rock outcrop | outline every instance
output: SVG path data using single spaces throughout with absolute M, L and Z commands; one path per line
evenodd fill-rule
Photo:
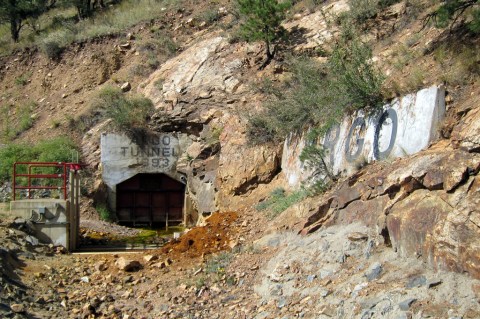
M 390 245 L 402 256 L 419 256 L 435 267 L 456 272 L 467 272 L 475 278 L 480 278 L 480 209 L 480 199 L 478 195 L 480 190 L 480 180 L 478 174 L 480 170 L 480 155 L 478 151 L 478 137 L 480 133 L 478 124 L 480 120 L 478 111 L 472 111 L 465 116 L 452 132 L 453 143 L 443 140 L 429 149 L 409 158 L 397 160 L 391 163 L 379 162 L 369 166 L 335 186 L 329 193 L 322 197 L 320 203 L 311 201 L 309 213 L 303 212 L 305 219 L 301 233 L 307 234 L 327 225 L 345 225 L 359 221 L 365 225 L 376 229 L 377 233 L 383 236 L 385 244 Z
M 187 175 L 187 184 L 192 206 L 199 216 L 227 208 L 232 209 L 232 196 L 243 194 L 259 183 L 267 183 L 278 173 L 280 161 L 277 149 L 265 146 L 259 147 L 249 147 L 245 138 L 246 122 L 240 109 L 252 109 L 259 106 L 260 99 L 252 89 L 247 90 L 247 83 L 242 79 L 244 66 L 258 54 L 259 50 L 251 50 L 239 44 L 231 45 L 223 37 L 213 36 L 199 41 L 176 57 L 170 60 L 150 76 L 143 86 L 142 92 L 153 101 L 158 112 L 153 118 L 152 129 L 161 132 L 180 132 L 187 135 L 193 141 L 185 151 L 177 168 Z

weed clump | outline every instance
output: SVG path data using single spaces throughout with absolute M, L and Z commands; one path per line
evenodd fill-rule
M 145 126 L 153 109 L 153 105 L 152 101 L 144 97 L 138 96 L 134 96 L 130 97 L 125 95 L 119 87 L 108 86 L 99 91 L 91 106 L 91 114 L 100 113 L 103 118 L 110 118 L 115 126 L 119 129 L 126 132 L 142 128 Z
M 112 222 L 116 220 L 116 217 L 114 213 L 108 208 L 106 204 L 100 204 L 95 207 L 95 208 L 98 213 L 101 220 L 109 222 Z
M 55 61 L 60 59 L 62 53 L 64 49 L 58 41 L 54 40 L 45 40 L 41 45 L 42 50 L 48 58 Z
M 268 198 L 258 204 L 255 208 L 259 211 L 266 211 L 266 217 L 271 220 L 273 219 L 288 208 L 294 204 L 300 201 L 306 197 L 308 193 L 304 190 L 301 190 L 293 192 L 287 195 L 284 188 L 275 188 L 270 194 Z

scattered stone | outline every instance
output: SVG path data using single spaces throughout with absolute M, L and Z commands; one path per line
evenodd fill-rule
M 135 37 L 132 33 L 128 33 L 126 37 L 127 40 L 134 40 L 135 38 Z
M 127 92 L 131 90 L 131 84 L 128 82 L 126 82 L 122 84 L 121 87 L 122 92 Z
M 142 267 L 142 266 L 139 261 L 126 259 L 124 257 L 120 257 L 115 263 L 118 269 L 128 272 L 132 272 L 140 270 Z
M 307 282 L 311 283 L 312 281 L 313 283 L 314 279 L 318 276 L 314 275 L 308 275 L 307 278 Z
M 320 270 L 320 277 L 321 279 L 325 279 L 327 277 L 331 276 L 333 273 L 333 271 L 327 269 L 324 269 Z
M 273 273 L 274 274 L 271 274 L 268 276 L 271 281 L 274 282 L 279 282 L 281 279 L 282 274 L 281 276 L 281 274 L 277 274 Z
M 368 286 L 368 283 L 364 282 L 364 283 L 359 284 L 355 286 L 352 292 L 352 296 L 355 297 L 357 296 L 360 291 Z
M 279 299 L 278 302 L 277 306 L 278 308 L 282 308 L 286 306 L 287 306 L 288 302 L 287 302 L 286 298 L 283 297 Z
M 422 275 L 420 276 L 418 276 L 410 278 L 408 282 L 406 283 L 405 287 L 410 289 L 413 288 L 417 288 L 425 285 L 427 281 L 426 277 Z
M 320 296 L 324 298 L 328 296 L 330 294 L 330 290 L 326 289 L 321 289 L 320 292 Z
M 411 319 L 412 317 L 411 313 L 407 312 L 402 312 L 404 313 L 399 313 L 401 314 L 397 315 L 395 319 Z
M 321 314 L 330 317 L 336 317 L 337 313 L 336 309 L 338 309 L 333 305 L 325 305 L 320 309 L 319 314 Z
M 166 267 L 165 262 L 161 261 L 163 262 L 157 262 L 159 263 L 152 264 L 152 268 L 153 267 L 157 268 L 162 269 Z
M 88 276 L 83 276 L 85 277 L 81 277 L 80 280 L 85 283 L 89 283 L 90 281 Z
M 62 246 L 57 246 L 56 249 L 56 253 L 59 254 L 64 254 L 68 252 L 66 248 Z
M 443 283 L 444 282 L 440 279 L 431 279 L 426 282 L 426 286 L 429 288 L 433 288 Z
M 154 255 L 147 255 L 143 257 L 145 261 L 146 262 L 148 263 L 155 260 L 158 260 L 158 256 Z
M 351 241 L 366 241 L 368 239 L 368 235 L 365 233 L 357 232 L 353 232 L 348 235 L 348 239 Z
M 224 16 L 222 15 L 227 15 L 228 13 L 228 9 L 225 7 L 220 7 L 218 10 L 218 14 Z
M 26 242 L 27 242 L 33 246 L 37 246 L 39 244 L 39 240 L 36 237 L 29 235 L 25 237 Z
M 129 283 L 133 281 L 133 276 L 129 275 L 127 277 L 126 275 L 123 279 L 123 282 L 124 284 Z
M 21 313 L 25 312 L 25 308 L 23 304 L 19 304 L 15 303 L 10 305 L 11 310 L 16 313 Z
M 375 263 L 371 265 L 367 271 L 366 270 L 365 277 L 366 277 L 368 281 L 372 281 L 378 278 L 381 274 L 383 270 L 383 268 L 381 264 L 379 262 L 375 262 Z
M 399 306 L 400 310 L 404 311 L 408 311 L 413 303 L 417 301 L 417 299 L 415 298 L 409 298 L 400 303 Z
M 94 267 L 96 271 L 100 271 L 100 272 L 104 271 L 108 269 L 108 266 L 106 262 L 104 261 L 101 261 L 97 262 L 94 266 Z
M 341 264 L 345 263 L 347 259 L 347 255 L 345 253 L 341 253 L 337 258 L 337 260 L 336 261 Z

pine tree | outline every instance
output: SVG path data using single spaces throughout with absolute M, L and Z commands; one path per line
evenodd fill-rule
M 11 36 L 14 41 L 18 43 L 21 29 L 24 25 L 25 20 L 29 18 L 33 18 L 37 17 L 47 9 L 47 0 L 0 0 L 0 22 L 5 22 L 10 24 Z
M 290 2 L 287 1 L 280 3 L 276 0 L 238 0 L 240 14 L 244 17 L 244 22 L 241 27 L 242 34 L 247 41 L 252 41 L 263 40 L 266 47 L 266 55 L 267 59 L 264 65 L 265 65 L 274 57 L 275 51 L 275 42 L 279 40 L 285 33 L 285 29 L 281 25 L 282 20 L 285 18 L 285 12 L 290 6 Z
M 445 0 L 447 1 L 442 1 L 442 5 L 435 11 L 427 16 L 424 22 L 425 26 L 430 20 L 434 21 L 437 27 L 445 27 L 449 25 L 453 25 L 459 18 L 467 13 L 470 15 L 470 18 L 466 25 L 473 33 L 480 33 L 480 0 Z

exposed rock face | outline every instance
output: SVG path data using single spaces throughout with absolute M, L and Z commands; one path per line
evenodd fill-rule
M 471 111 L 475 114 L 467 117 L 460 122 L 457 128 L 452 134 L 452 138 L 455 147 L 458 147 L 466 150 L 470 152 L 480 152 L 480 123 L 477 118 L 480 118 L 480 110 L 478 109 Z
M 323 44 L 331 40 L 336 30 L 331 26 L 327 26 L 327 21 L 325 20 L 325 16 L 333 16 L 349 10 L 349 7 L 347 1 L 337 1 L 324 7 L 322 11 L 318 11 L 300 18 L 297 16 L 295 20 L 284 24 L 285 28 L 293 32 L 297 32 L 306 38 L 306 42 L 296 46 L 295 50 L 300 51 L 306 51 L 314 49 Z
M 248 147 L 245 138 L 246 121 L 237 112 L 237 108 L 252 108 L 258 106 L 259 102 L 254 92 L 247 91 L 242 79 L 242 68 L 257 52 L 238 45 L 230 45 L 223 37 L 212 37 L 200 41 L 176 57 L 166 63 L 144 83 L 143 93 L 153 101 L 158 112 L 153 119 L 152 129 L 162 132 L 184 132 L 193 141 L 180 158 L 176 169 L 187 175 L 187 184 L 192 214 L 200 216 L 228 207 L 232 210 L 230 198 L 248 191 L 257 184 L 270 181 L 279 169 L 279 161 L 278 150 L 267 147 Z
M 165 63 L 160 69 L 152 74 L 147 81 L 143 93 L 151 99 L 157 108 L 162 108 L 173 110 L 177 104 L 184 102 L 191 99 L 208 99 L 215 95 L 236 93 L 241 85 L 240 81 L 235 76 L 236 71 L 243 65 L 240 59 L 220 53 L 230 50 L 228 43 L 223 37 L 214 37 L 199 42 L 193 45 L 183 53 Z
M 382 235 L 386 244 L 391 245 L 400 255 L 421 257 L 436 268 L 459 272 L 467 272 L 475 278 L 480 278 L 480 199 L 478 195 L 480 190 L 480 181 L 478 175 L 480 168 L 480 155 L 477 147 L 478 125 L 480 113 L 476 111 L 465 117 L 452 133 L 454 140 L 453 147 L 445 141 L 441 141 L 433 147 L 410 158 L 398 160 L 392 163 L 379 162 L 369 166 L 353 176 L 340 183 L 331 191 L 323 197 L 320 204 L 311 204 L 310 212 L 307 216 L 302 230 L 304 234 L 314 231 L 325 225 L 344 225 L 359 221 L 368 226 L 376 228 L 378 234 Z

